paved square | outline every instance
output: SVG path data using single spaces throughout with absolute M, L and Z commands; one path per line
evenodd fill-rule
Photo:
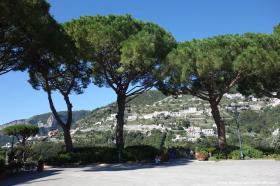
M 11 178 L 7 180 L 0 182 L 0 186 L 21 185 L 33 186 L 37 185 L 44 186 L 206 186 L 243 185 L 260 186 L 280 185 L 280 161 L 268 160 L 221 161 L 217 162 L 210 161 L 206 162 L 179 160 L 169 162 L 161 165 L 149 164 L 120 164 L 106 165 L 108 164 L 93 165 L 76 168 L 49 168 L 42 172 L 36 172 L 32 174 L 26 174 Z

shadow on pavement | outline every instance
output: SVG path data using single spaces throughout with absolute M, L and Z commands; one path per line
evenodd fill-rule
M 134 163 L 112 164 L 101 164 L 92 166 L 85 170 L 83 171 L 97 171 L 95 172 L 102 171 L 119 171 L 136 170 L 140 169 L 157 168 L 164 168 L 168 167 L 175 166 L 185 165 L 191 162 L 192 162 L 192 160 L 182 159 L 180 160 L 174 160 L 167 162 L 165 162 L 160 164 L 150 163 Z
M 0 186 L 13 186 L 18 184 L 22 184 L 24 183 L 26 184 L 38 182 L 38 185 L 40 185 L 40 182 L 50 181 L 51 180 L 56 180 L 54 179 L 50 179 L 46 178 L 46 179 L 37 180 L 37 179 L 46 177 L 54 175 L 59 173 L 62 170 L 57 169 L 53 170 L 46 170 L 42 172 L 27 172 L 21 173 L 17 175 L 6 178 L 8 179 L 0 180 Z M 59 179 L 58 177 L 57 179 Z

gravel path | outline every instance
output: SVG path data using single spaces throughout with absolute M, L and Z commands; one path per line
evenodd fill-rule
M 4 181 L 0 181 L 0 186 L 20 185 L 37 186 L 210 186 L 237 185 L 266 186 L 275 185 L 280 186 L 280 161 L 268 160 L 218 161 L 220 162 L 207 161 L 205 162 L 180 160 L 170 162 L 159 165 L 149 164 L 117 164 L 109 165 L 105 164 L 93 165 L 76 168 L 48 168 L 43 172 L 36 172 L 32 174 L 28 173 L 8 179 Z

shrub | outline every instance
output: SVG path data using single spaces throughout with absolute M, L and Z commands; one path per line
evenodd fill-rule
M 101 155 L 100 160 L 100 162 L 110 163 L 114 163 L 118 161 L 117 156 L 117 152 L 116 148 L 106 148 L 108 149 L 103 149 L 104 151 L 99 155 Z
M 252 147 L 245 145 L 243 147 L 243 151 L 245 158 L 262 158 L 263 156 L 263 152 Z
M 207 159 L 210 161 L 218 161 L 219 160 L 216 156 L 212 156 Z
M 215 147 L 211 147 L 207 148 L 207 151 L 212 154 L 216 149 Z
M 112 163 L 117 162 L 117 152 L 116 148 L 110 147 L 77 147 L 79 148 L 75 148 L 73 153 L 72 156 L 77 158 L 81 163 L 90 163 L 99 162 Z
M 72 158 L 70 154 L 71 153 L 63 153 L 65 154 L 60 154 L 55 157 L 51 158 L 49 161 L 54 165 L 58 165 L 58 166 L 67 164 L 72 163 L 74 163 Z
M 239 149 L 239 147 L 230 145 L 228 145 L 224 150 L 220 150 L 217 146 L 215 149 L 210 149 L 212 153 L 212 156 L 218 159 L 218 160 L 231 158 L 231 153 L 234 151 Z
M 280 149 L 275 149 L 274 152 L 274 154 L 279 154 L 280 156 Z
M 228 156 L 229 159 L 239 160 L 240 158 L 240 150 L 235 150 L 231 152 L 230 152 Z
M 151 146 L 147 146 L 143 145 L 144 146 L 130 146 L 125 148 L 124 152 L 124 156 L 127 161 L 137 161 L 135 162 L 142 161 L 149 161 L 154 160 L 155 156 L 160 154 L 160 151 L 157 149 Z
M 117 152 L 115 148 L 105 147 L 77 147 L 79 148 L 74 148 L 73 152 L 69 153 L 61 152 L 55 156 L 50 157 L 44 161 L 51 165 L 59 166 L 67 164 L 85 164 L 101 162 L 108 163 L 112 163 L 117 162 Z
M 280 160 L 280 154 L 272 154 L 264 156 L 265 159 L 269 159 Z
M 170 151 L 174 153 L 174 154 L 170 156 L 174 156 L 171 158 L 185 158 L 189 157 L 190 149 L 187 147 L 172 147 L 174 148 L 170 148 L 169 151 L 170 153 Z
M 31 149 L 33 154 L 32 153 L 32 158 L 35 160 L 41 159 L 48 162 L 47 160 L 49 160 L 57 156 L 61 153 L 64 152 L 64 145 L 60 143 L 48 142 L 39 142 L 33 145 L 32 145 Z
M 20 172 L 21 168 L 22 170 L 23 164 L 22 162 L 10 162 L 7 167 L 7 170 L 6 170 L 8 174 L 12 174 Z

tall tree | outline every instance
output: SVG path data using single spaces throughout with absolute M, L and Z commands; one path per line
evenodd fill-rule
M 47 41 L 49 40 L 48 37 L 49 33 L 58 29 L 58 25 L 54 19 L 50 16 L 49 11 L 49 4 L 44 0 L 1 0 L 0 3 L 0 69 L 0 75 L 4 74 L 12 70 L 25 70 L 28 65 L 29 59 L 27 58 L 32 57 L 33 52 L 39 49 L 35 46 L 40 43 L 46 46 L 49 46 Z
M 62 27 L 49 15 L 49 4 L 44 0 L 2 0 L 0 4 L 1 11 L 0 12 L 0 75 L 8 72 L 12 70 L 23 70 L 28 69 L 30 73 L 30 82 L 34 88 L 42 87 L 48 93 L 48 97 L 51 109 L 56 119 L 64 131 L 65 143 L 68 151 L 72 150 L 72 140 L 69 132 L 72 120 L 72 106 L 69 99 L 69 94 L 72 92 L 81 93 L 83 88 L 87 85 L 88 80 L 83 73 L 87 71 L 85 65 L 75 59 L 74 46 Z M 61 94 L 66 102 L 68 113 L 67 121 L 64 122 L 57 113 L 53 103 L 51 95 L 54 90 L 58 90 Z
M 104 86 L 112 88 L 117 95 L 117 103 L 118 107 L 116 133 L 116 143 L 119 161 L 121 162 L 124 145 L 123 132 L 125 105 L 134 97 L 150 89 L 154 85 L 154 80 L 152 75 L 158 66 L 164 59 L 169 51 L 174 47 L 176 42 L 171 35 L 158 26 L 152 23 L 146 23 L 136 20 L 129 16 L 115 16 L 112 15 L 108 16 L 83 17 L 65 24 L 65 28 L 75 41 L 76 45 L 79 49 L 79 55 L 81 59 L 91 62 L 93 67 L 93 83 L 101 87 Z
M 71 61 L 67 60 L 62 62 L 60 61 L 51 61 L 51 65 L 49 59 L 47 57 L 46 62 L 39 66 L 33 66 L 29 69 L 30 77 L 29 81 L 33 87 L 33 88 L 38 89 L 42 88 L 47 94 L 50 108 L 55 118 L 59 125 L 63 130 L 64 137 L 64 141 L 66 146 L 66 151 L 68 152 L 72 151 L 73 147 L 72 140 L 70 133 L 72 122 L 72 110 L 73 106 L 70 100 L 69 95 L 72 93 L 81 94 L 88 84 L 90 79 L 90 74 L 89 69 L 87 63 L 76 61 Z M 52 94 L 54 91 L 58 91 L 62 96 L 64 100 L 67 107 L 67 118 L 65 119 L 60 115 L 57 110 L 53 101 Z M 71 51 L 68 50 L 67 53 Z M 71 53 L 68 54 L 71 55 Z
M 226 146 L 226 133 L 224 120 L 222 119 L 219 108 L 219 104 L 224 94 L 228 92 L 241 78 L 244 73 L 241 69 L 235 68 L 235 64 L 239 60 L 239 56 L 250 46 L 251 40 L 245 36 L 233 35 L 225 35 L 206 39 L 189 41 L 182 43 L 168 55 L 167 62 L 162 67 L 162 80 L 159 84 L 159 89 L 165 93 L 180 94 L 192 94 L 192 95 L 207 101 L 210 103 L 212 115 L 217 127 L 219 148 L 223 150 Z

